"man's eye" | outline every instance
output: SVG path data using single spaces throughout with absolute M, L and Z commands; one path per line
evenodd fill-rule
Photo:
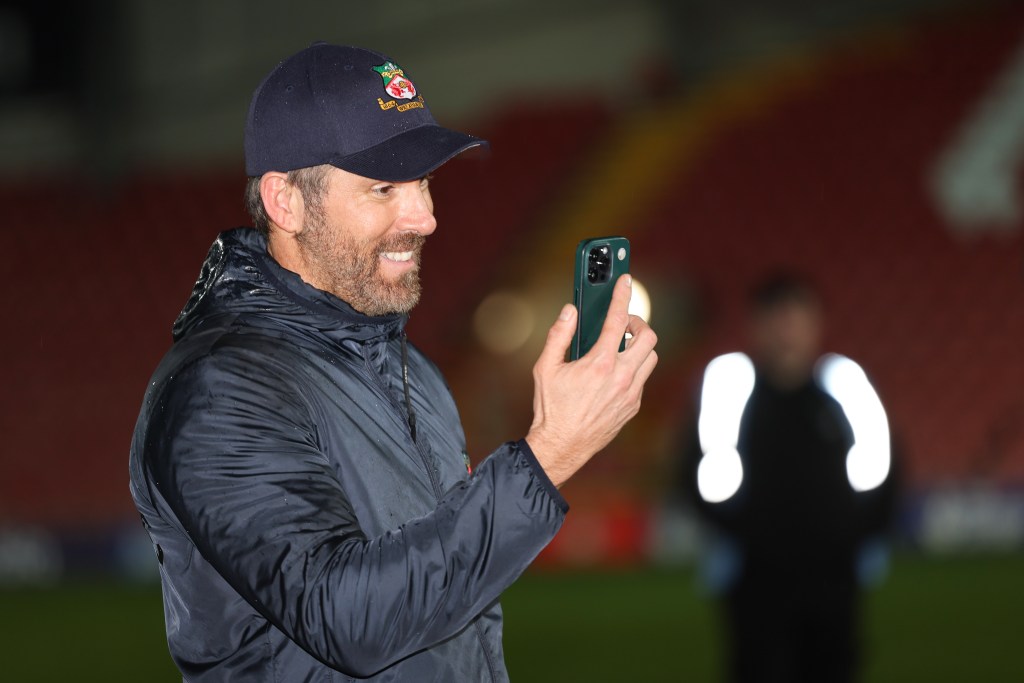
M 377 196 L 383 198 L 389 196 L 393 188 L 393 185 L 382 185 L 380 186 L 376 186 L 371 189 L 372 193 Z

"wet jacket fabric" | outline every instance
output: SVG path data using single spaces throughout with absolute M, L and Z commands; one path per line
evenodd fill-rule
M 505 681 L 499 597 L 558 531 L 568 507 L 523 441 L 503 444 L 469 474 L 464 437 L 454 402 L 438 369 L 414 347 L 408 347 L 409 399 L 416 417 L 414 440 L 407 415 L 402 377 L 403 316 L 364 317 L 333 296 L 309 286 L 269 257 L 263 237 L 250 228 L 223 232 L 211 248 L 191 297 L 173 329 L 174 343 L 151 379 L 133 438 L 130 460 L 131 492 L 153 542 L 161 578 L 169 650 L 186 681 Z

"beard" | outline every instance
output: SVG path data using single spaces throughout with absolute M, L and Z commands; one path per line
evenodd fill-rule
M 404 233 L 387 236 L 371 242 L 361 243 L 340 226 L 328 226 L 325 216 L 315 211 L 310 213 L 305 230 L 299 236 L 299 243 L 317 286 L 339 297 L 359 312 L 369 316 L 409 313 L 419 301 L 421 290 L 419 271 L 422 249 L 427 238 L 418 233 Z M 415 267 L 395 278 L 390 278 L 381 272 L 382 252 L 411 252 Z

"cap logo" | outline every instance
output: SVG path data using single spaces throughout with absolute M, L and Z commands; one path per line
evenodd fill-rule
M 372 68 L 381 75 L 384 82 L 384 89 L 390 96 L 396 99 L 413 99 L 416 95 L 416 89 L 412 81 L 404 76 L 404 71 L 397 65 L 392 62 L 388 61 L 383 64 Z
M 383 64 L 371 68 L 382 77 L 384 90 L 390 96 L 396 99 L 386 101 L 378 96 L 377 101 L 380 108 L 385 111 L 392 109 L 402 112 L 412 109 L 423 108 L 423 97 L 417 95 L 417 91 L 412 81 L 405 77 L 402 69 L 390 60 Z M 396 103 L 397 99 L 407 99 L 412 101 L 401 104 Z

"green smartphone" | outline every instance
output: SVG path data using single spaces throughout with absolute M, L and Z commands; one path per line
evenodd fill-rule
M 573 302 L 577 310 L 577 328 L 570 347 L 570 360 L 575 360 L 586 354 L 599 337 L 610 303 L 615 283 L 620 276 L 629 272 L 630 248 L 628 240 L 620 236 L 583 239 L 577 246 L 575 258 Z M 625 337 L 620 345 L 620 351 L 624 349 Z

